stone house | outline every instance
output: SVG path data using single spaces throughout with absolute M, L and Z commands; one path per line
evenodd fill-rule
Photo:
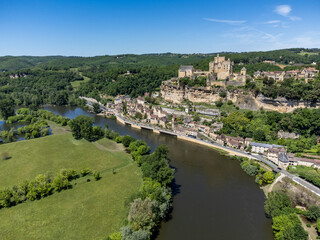
M 129 102 L 131 99 L 132 98 L 128 95 L 127 94 L 124 98 L 126 102 Z
M 167 122 L 168 122 L 168 118 L 166 116 L 164 117 L 158 117 L 158 124 L 162 126 L 163 127 L 165 127 Z
M 123 102 L 123 99 L 124 101 L 123 97 L 119 97 L 114 99 L 114 104 L 117 104 L 115 105 L 120 104 Z
M 217 135 L 216 141 L 217 143 L 224 146 L 226 142 L 226 138 L 225 135 L 219 135 L 218 137 Z
M 150 118 L 150 124 L 156 124 L 154 125 L 158 124 L 158 117 L 156 115 L 152 114 Z
M 139 96 L 137 99 L 137 103 L 141 105 L 145 105 L 145 101 L 146 102 L 144 98 Z
M 178 71 L 178 76 L 179 78 L 188 77 L 192 77 L 195 71 L 194 67 L 192 66 L 187 66 L 181 65 Z
M 249 145 L 250 147 L 250 143 L 251 143 L 253 139 L 251 138 L 245 138 L 244 143 L 244 145 L 248 147 Z
M 281 130 L 277 132 L 279 133 L 277 134 L 279 139 L 281 138 L 288 139 L 288 138 L 293 139 L 297 139 L 301 136 L 299 134 L 293 133 L 285 132 Z

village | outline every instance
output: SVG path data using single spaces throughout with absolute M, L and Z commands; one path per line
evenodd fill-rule
M 160 92 L 147 93 L 143 96 L 132 98 L 128 95 L 124 96 L 117 96 L 112 102 L 108 102 L 103 108 L 101 115 L 108 116 L 114 115 L 133 124 L 135 126 L 143 126 L 147 129 L 154 129 L 157 133 L 161 130 L 173 135 L 179 136 L 183 136 L 190 139 L 198 139 L 217 144 L 220 146 L 239 150 L 252 155 L 258 155 L 272 162 L 282 169 L 286 169 L 290 165 L 297 166 L 295 165 L 311 166 L 320 168 L 320 157 L 314 157 L 310 158 L 304 157 L 297 157 L 292 153 L 288 152 L 285 146 L 274 144 L 256 142 L 251 138 L 246 138 L 230 136 L 219 133 L 223 127 L 222 118 L 222 112 L 217 108 L 208 107 L 202 104 L 193 104 L 190 102 L 180 102 L 179 108 L 174 104 L 163 99 Z M 245 68 L 239 73 L 233 73 L 233 62 L 217 55 L 211 63 L 209 72 L 194 71 L 193 66 L 181 66 L 178 71 L 177 83 L 181 78 L 199 76 L 206 76 L 208 84 L 212 84 L 219 81 L 216 79 L 224 79 L 224 82 L 228 82 L 228 78 L 232 77 L 232 81 L 239 82 L 244 82 L 247 76 Z M 278 139 L 299 139 L 298 134 L 280 131 L 278 133 Z M 312 72 L 318 74 L 314 69 L 305 69 L 302 73 L 297 71 L 283 72 L 281 76 L 295 72 L 298 79 L 303 74 Z M 261 72 L 259 76 L 271 76 L 270 73 L 265 73 Z M 278 72 L 273 73 L 278 75 Z
M 261 79 L 265 77 L 275 80 L 276 82 L 280 82 L 283 81 L 288 78 L 292 78 L 296 80 L 299 79 L 303 79 L 307 82 L 310 80 L 314 79 L 315 77 L 319 75 L 319 70 L 315 69 L 315 67 L 308 67 L 306 68 L 293 70 L 287 71 L 276 71 L 272 72 L 266 71 L 258 71 L 253 74 L 254 79 Z
M 198 139 L 208 141 L 213 143 L 242 151 L 254 155 L 259 155 L 275 164 L 281 169 L 285 169 L 290 165 L 297 166 L 295 165 L 311 166 L 320 168 L 320 159 L 315 158 L 295 157 L 293 153 L 289 153 L 284 146 L 273 144 L 254 142 L 252 138 L 234 137 L 218 133 L 224 125 L 221 121 L 221 112 L 217 109 L 206 109 L 201 106 L 197 106 L 192 109 L 186 105 L 184 111 L 171 108 L 168 106 L 158 106 L 145 101 L 151 98 L 147 93 L 144 97 L 139 97 L 134 99 L 129 96 L 119 96 L 115 98 L 113 103 L 107 103 L 105 108 L 101 115 L 108 116 L 114 115 L 119 116 L 123 119 L 138 125 L 148 126 L 148 129 L 156 129 L 156 131 L 163 130 L 167 133 L 171 133 L 175 135 L 183 136 L 192 139 Z M 290 138 L 295 139 L 300 137 L 293 133 L 278 131 L 278 139 L 282 138 L 286 139 Z

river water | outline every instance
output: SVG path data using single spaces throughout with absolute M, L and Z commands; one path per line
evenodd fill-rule
M 113 120 L 91 114 L 79 108 L 67 107 L 45 107 L 45 109 L 67 117 L 72 118 L 82 114 L 94 117 L 95 124 L 103 126 L 108 123 L 110 129 L 117 131 L 122 135 L 128 134 L 136 138 L 144 140 L 152 149 L 161 144 L 169 145 L 171 164 L 176 170 L 175 177 L 177 187 L 173 203 L 172 219 L 162 224 L 157 240 L 197 239 L 238 240 L 269 240 L 273 239 L 271 224 L 271 220 L 265 217 L 263 205 L 265 200 L 263 192 L 254 182 L 254 178 L 250 177 L 243 172 L 238 162 L 220 154 L 216 151 L 207 147 L 179 140 L 172 136 L 161 134 L 159 135 L 147 130 L 137 130 L 121 124 Z

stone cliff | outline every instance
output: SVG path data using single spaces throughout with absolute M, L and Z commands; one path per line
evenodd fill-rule
M 219 92 L 226 91 L 227 94 L 225 100 L 232 100 L 234 104 L 243 109 L 257 110 L 263 108 L 267 110 L 271 110 L 276 111 L 283 113 L 290 112 L 298 108 L 315 108 L 320 106 L 319 102 L 315 104 L 305 101 L 298 101 L 288 100 L 284 98 L 278 98 L 274 99 L 265 97 L 261 94 L 256 96 L 252 93 L 241 89 L 237 89 L 229 91 L 225 89 L 221 88 L 206 88 L 184 87 L 178 87 L 177 85 L 173 85 L 166 83 L 162 83 L 160 92 L 163 99 L 175 103 L 180 103 L 186 99 L 193 102 L 204 103 L 213 103 L 222 98 L 219 96 Z

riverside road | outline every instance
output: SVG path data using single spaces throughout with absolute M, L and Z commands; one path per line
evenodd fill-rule
M 308 189 L 319 196 L 320 196 L 320 189 L 312 184 L 299 177 L 292 174 L 282 169 L 278 168 L 278 166 L 266 159 L 256 154 L 250 154 L 246 152 L 236 149 L 225 146 L 215 143 L 212 141 L 207 141 L 199 139 L 196 139 L 203 142 L 204 143 L 212 145 L 212 147 L 216 147 L 224 149 L 227 151 L 230 151 L 239 153 L 240 155 L 244 155 L 248 157 L 264 163 L 272 168 L 274 172 L 279 172 L 283 174 L 295 182 Z M 179 134 L 166 130 L 159 128 L 154 128 L 150 126 L 145 126 L 138 123 L 134 123 L 125 119 L 117 114 L 115 113 L 116 116 L 126 122 L 130 124 L 136 124 L 136 125 L 150 129 L 154 129 L 159 130 L 164 133 L 178 136 Z M 97 103 L 100 105 L 101 109 L 105 111 L 109 110 L 113 112 L 115 112 L 111 109 L 108 109 L 102 104 L 94 99 L 85 97 L 81 97 L 81 98 L 86 100 L 88 105 L 92 106 L 93 103 Z

